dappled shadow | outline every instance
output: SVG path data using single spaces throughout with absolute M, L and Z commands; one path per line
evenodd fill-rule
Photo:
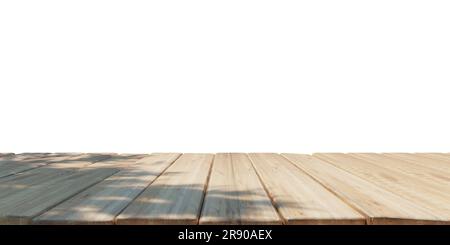
M 10 159 L 14 157 L 16 155 L 13 153 L 0 153 L 0 161 Z
M 117 155 L 105 161 L 96 162 L 92 159 L 87 167 L 73 168 L 71 163 L 69 169 L 67 163 L 56 162 L 55 164 L 49 164 L 43 167 L 24 172 L 0 179 L 0 220 L 5 219 L 10 220 L 15 218 L 26 219 L 30 219 L 42 213 L 48 209 L 58 204 L 117 173 L 121 173 L 122 180 L 126 179 L 130 182 L 132 181 L 130 177 L 134 177 L 133 181 L 134 185 L 140 182 L 135 180 L 144 174 L 147 176 L 155 175 L 158 173 L 144 172 L 138 168 L 140 164 L 136 164 L 136 170 L 132 169 L 128 173 L 121 172 L 129 167 L 135 162 L 147 155 Z M 79 161 L 88 159 L 79 157 L 78 159 L 70 159 L 70 161 Z M 146 183 L 143 187 L 147 187 Z
M 140 159 L 143 155 L 114 156 L 102 154 L 82 154 L 60 161 L 52 157 L 53 162 L 40 167 L 36 167 L 28 169 L 21 168 L 22 165 L 26 165 L 26 163 L 15 164 L 17 168 L 12 168 L 8 169 L 9 166 L 0 166 L 0 171 L 3 175 L 10 174 L 1 178 L 0 179 L 0 198 L 4 198 L 10 195 L 20 196 L 21 191 L 27 191 L 27 193 L 31 190 L 39 191 L 40 190 L 46 191 L 51 187 L 53 183 L 59 183 L 63 181 L 70 180 L 71 176 L 75 176 L 79 173 L 88 173 L 97 169 L 100 169 L 106 172 L 111 171 L 118 172 L 124 168 L 124 166 L 120 166 L 120 163 L 127 162 L 132 163 Z M 102 163 L 98 168 L 94 165 Z M 109 161 L 103 163 L 107 159 Z
M 200 217 L 204 197 L 204 190 L 203 185 L 152 185 L 142 193 L 148 182 L 137 179 L 113 179 L 121 173 L 118 173 L 73 197 L 35 219 L 34 222 L 38 224 L 67 224 L 114 223 L 118 217 L 117 223 L 148 224 L 167 223 L 196 224 Z M 209 217 L 222 219 L 230 223 L 238 223 L 246 220 L 251 220 L 255 223 L 281 223 L 275 210 L 271 204 L 269 199 L 264 195 L 254 201 L 256 192 L 252 190 L 247 191 L 223 191 L 207 196 L 205 202 L 222 203 L 223 212 L 213 212 L 203 210 L 203 214 Z M 270 220 L 260 219 L 261 211 L 267 212 L 270 208 L 273 213 Z M 297 207 L 285 201 L 284 206 Z M 231 214 L 236 211 L 236 215 Z
M 281 221 L 266 192 L 252 189 L 241 191 L 223 189 L 210 189 L 205 196 L 205 185 L 200 184 L 182 185 L 154 182 L 162 172 L 145 169 L 145 161 L 141 161 L 146 155 L 79 154 L 60 160 L 55 159 L 55 154 L 46 161 L 51 162 L 44 166 L 8 176 L 0 179 L 0 217 L 16 217 L 34 218 L 34 222 L 46 224 L 51 223 L 81 224 L 100 223 L 111 224 L 115 222 L 122 223 L 141 223 L 145 224 L 158 223 L 197 223 L 201 215 L 221 223 L 238 224 L 247 221 L 255 223 L 277 223 Z M 301 211 L 315 210 L 314 205 L 308 203 L 292 202 L 279 198 L 277 202 L 278 208 L 297 209 Z M 163 172 L 165 177 L 183 177 L 188 172 L 178 171 Z M 163 164 L 170 166 L 165 160 L 151 163 L 155 166 Z M 72 167 L 83 162 L 87 162 L 87 166 L 79 167 Z M 267 219 L 260 218 L 262 213 L 266 214 Z M 99 161 L 99 156 L 110 156 Z M 38 159 L 29 159 L 30 162 Z
M 50 174 L 46 171 L 48 175 L 40 176 L 40 178 L 34 178 L 34 176 L 0 183 L 0 217 L 19 217 L 30 218 L 38 215 L 49 208 L 61 202 L 87 188 L 118 172 L 118 170 L 112 168 L 108 169 L 104 169 L 82 169 L 78 171 L 70 172 L 66 171 L 62 172 L 55 172 L 58 170 L 51 170 Z
M 121 156 L 116 154 L 111 153 L 50 153 L 25 153 L 21 154 L 17 154 L 7 159 L 0 159 L 0 165 L 12 163 L 17 164 L 21 164 L 21 165 L 25 164 L 40 163 L 46 164 L 57 163 L 69 163 L 79 161 L 89 161 L 93 162 L 105 160 L 114 156 Z
M 240 218 L 251 220 L 252 216 L 254 223 L 259 223 L 270 222 L 260 218 L 261 211 L 273 212 L 270 223 L 280 223 L 276 212 L 267 196 L 259 194 L 256 190 L 238 191 L 213 191 L 208 193 L 204 202 L 204 185 L 165 185 L 153 184 L 146 188 L 149 183 L 147 175 L 158 175 L 151 172 L 144 174 L 137 172 L 124 174 L 118 173 L 110 177 L 98 184 L 84 191 L 35 219 L 35 223 L 63 223 L 68 224 L 113 223 L 118 215 L 118 223 L 148 224 L 165 223 L 184 223 L 188 224 L 197 223 L 201 213 L 201 207 L 207 203 L 222 203 L 221 207 L 224 208 L 223 212 L 203 211 L 209 217 L 227 220 L 231 223 L 240 223 Z M 301 208 L 298 204 L 285 201 L 279 202 L 286 208 Z M 172 172 L 171 176 L 183 173 Z M 230 215 L 235 211 L 237 215 Z
M 57 166 L 61 168 L 71 167 L 72 165 L 79 164 L 84 162 L 86 166 L 87 165 L 94 163 L 98 161 L 105 160 L 112 157 L 111 155 L 103 154 L 79 154 L 57 153 L 53 153 L 33 154 L 28 153 L 26 154 L 20 154 L 16 155 L 12 158 L 0 161 L 0 178 L 8 176 L 15 174 L 32 170 L 38 168 L 50 165 L 52 166 L 50 168 Z
M 39 169 L 57 169 L 61 171 L 66 170 L 74 170 L 89 166 L 90 165 L 101 162 L 103 167 L 110 167 L 122 162 L 134 162 L 146 156 L 141 154 L 127 155 L 123 155 L 104 153 L 85 153 L 81 154 L 71 153 L 56 153 L 34 154 L 25 153 L 27 154 L 18 154 L 16 157 L 9 160 L 0 161 L 0 183 L 6 177 L 13 175 L 24 175 L 38 173 L 46 170 L 36 170 Z M 27 172 L 32 171 L 31 173 Z

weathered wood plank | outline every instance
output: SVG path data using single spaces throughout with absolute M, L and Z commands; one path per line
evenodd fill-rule
M 7 159 L 15 156 L 15 154 L 13 153 L 0 153 L 0 160 Z
M 86 157 L 80 156 L 82 161 L 63 163 L 59 162 L 53 166 L 51 164 L 19 174 L 0 179 L 0 224 L 7 224 L 30 223 L 33 218 L 39 215 L 65 200 L 85 189 L 120 171 L 121 164 L 125 161 L 136 162 L 140 157 L 132 156 L 127 159 L 121 157 L 119 163 L 115 164 L 93 163 Z M 93 156 L 94 161 L 99 158 Z M 64 164 L 68 164 L 66 168 Z
M 431 224 L 446 223 L 441 218 L 427 209 L 417 204 L 387 190 L 367 180 L 342 169 L 330 163 L 313 156 L 300 154 L 282 154 L 297 166 L 312 176 L 318 181 L 353 207 L 366 215 L 368 224 Z
M 12 155 L 10 159 L 12 158 L 19 159 L 27 159 L 31 158 L 44 157 L 53 155 L 54 156 L 58 156 L 63 155 L 60 153 L 19 153 L 21 154 L 16 154 Z
M 33 154 L 32 155 L 28 154 L 20 154 L 10 159 L 6 160 L 0 162 L 0 178 L 16 174 L 22 172 L 30 170 L 36 168 L 41 167 L 56 161 L 64 161 L 74 156 L 71 155 L 59 154 L 47 154 L 43 155 Z
M 171 164 L 181 155 L 177 153 L 166 153 L 158 154 L 156 153 L 138 160 L 135 164 L 126 167 L 119 172 L 109 177 L 97 184 L 76 195 L 34 219 L 33 222 L 39 224 L 114 224 L 114 220 L 116 216 Z
M 19 191 L 18 187 L 22 187 L 24 188 L 29 185 L 36 186 L 34 185 L 44 184 L 49 181 L 53 181 L 64 176 L 65 175 L 73 173 L 77 170 L 91 165 L 96 163 L 93 168 L 113 166 L 118 166 L 115 156 L 113 160 L 102 162 L 97 161 L 111 158 L 111 155 L 97 154 L 82 154 L 69 157 L 62 155 L 58 155 L 54 157 L 46 157 L 45 165 L 38 168 L 31 169 L 28 171 L 19 173 L 2 178 L 0 178 L 0 197 L 6 196 L 9 191 Z M 133 156 L 128 161 L 136 161 L 140 158 Z M 120 157 L 119 163 L 126 162 L 123 157 Z M 34 159 L 32 161 L 41 162 Z
M 98 161 L 106 159 L 111 157 L 111 155 L 101 154 L 63 154 L 57 153 L 55 154 L 47 154 L 43 155 L 33 154 L 23 154 L 17 155 L 13 158 L 0 162 L 0 178 L 12 175 L 48 165 L 51 165 L 50 168 L 64 168 L 73 167 L 76 165 L 81 163 L 85 165 L 91 164 Z
M 200 220 L 200 224 L 281 224 L 281 220 L 266 193 L 254 169 L 250 160 L 246 154 L 232 153 L 216 154 L 214 161 L 206 194 L 202 214 Z
M 280 155 L 268 153 L 255 153 L 249 155 L 268 192 L 282 217 L 287 224 L 362 224 L 366 221 L 364 217 L 325 188 L 290 162 Z
M 15 155 L 11 157 L 7 157 L 0 160 L 0 178 L 3 177 L 31 169 L 46 165 L 53 159 L 65 159 L 71 156 L 64 155 L 42 154 L 18 154 L 20 155 Z
M 110 176 L 119 171 L 116 169 L 104 169 L 86 169 L 78 171 L 72 174 L 67 175 L 57 181 L 50 181 L 43 185 L 35 186 L 27 186 L 27 188 L 6 197 L 1 198 L 0 211 L 0 224 L 25 224 L 30 223 L 32 218 L 42 213 L 73 195 L 86 188 Z
M 215 156 L 208 154 L 191 154 L 178 158 L 179 154 L 121 154 L 37 153 L 26 153 L 0 156 L 0 224 L 28 224 L 32 221 L 37 224 L 261 224 L 277 224 L 281 222 L 290 224 L 450 224 L 450 155 L 440 153 L 330 154 L 317 154 L 313 156 L 298 154 L 239 154 L 222 153 Z
M 13 159 L 7 163 L 0 165 L 0 176 L 1 180 L 6 177 L 10 177 L 15 175 L 20 174 L 23 179 L 28 175 L 35 174 L 39 172 L 59 172 L 52 170 L 61 169 L 71 170 L 87 166 L 94 163 L 111 157 L 110 155 L 96 154 L 66 155 L 68 154 L 52 154 L 44 157 L 29 157 L 23 160 Z
M 121 224 L 197 224 L 203 199 L 209 171 L 214 155 L 210 154 L 184 154 L 176 161 L 142 193 L 116 218 L 116 223 Z
M 448 193 L 440 189 L 436 189 L 435 186 L 428 185 L 423 181 L 398 171 L 391 169 L 386 169 L 377 163 L 363 160 L 341 153 L 332 153 L 328 154 L 313 154 L 323 160 L 370 182 L 401 197 L 414 203 L 419 206 L 426 208 L 430 214 L 439 217 L 438 221 L 443 222 L 449 221 L 449 213 L 446 209 L 447 207 L 442 208 L 436 207 L 440 204 L 441 205 L 446 202 Z
M 45 168 L 60 169 L 77 169 L 89 166 L 90 165 L 99 162 L 105 161 L 113 158 L 113 156 L 117 157 L 118 155 L 117 154 L 101 153 L 84 153 L 82 154 L 72 154 L 72 156 L 63 160 L 53 160 L 49 161 L 47 165 L 43 167 Z

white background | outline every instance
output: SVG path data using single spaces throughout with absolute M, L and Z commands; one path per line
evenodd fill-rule
M 450 1 L 379 0 L 375 1 L 266 1 L 262 0 L 190 1 L 181 0 L 147 1 L 82 0 L 26 1 L 0 1 L 0 152 L 55 151 L 150 152 L 160 151 L 197 152 L 246 152 L 405 151 L 450 151 Z

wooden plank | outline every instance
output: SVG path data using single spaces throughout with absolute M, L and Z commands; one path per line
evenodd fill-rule
M 86 169 L 78 171 L 72 174 L 67 175 L 57 181 L 51 181 L 50 185 L 29 186 L 21 191 L 8 196 L 1 198 L 0 211 L 0 224 L 27 224 L 31 222 L 32 218 L 42 213 L 73 195 L 90 186 L 110 176 L 119 171 L 116 169 Z
M 409 164 L 403 165 L 404 169 L 400 165 L 402 160 L 396 160 L 383 156 L 385 155 L 371 153 L 348 155 L 339 153 L 327 154 L 320 155 L 322 159 L 328 158 L 333 164 L 350 171 L 357 173 L 367 179 L 371 180 L 392 190 L 396 190 L 403 196 L 412 198 L 414 201 L 421 200 L 421 204 L 427 204 L 427 207 L 435 209 L 436 205 L 441 206 L 443 203 L 450 202 L 450 185 L 432 177 L 426 176 L 421 172 L 413 176 L 414 170 Z M 450 214 L 450 206 L 445 205 L 439 209 L 445 208 L 445 213 Z
M 6 162 L 10 160 L 15 157 L 15 154 L 0 154 L 0 167 L 4 161 L 5 162 Z
M 265 191 L 254 169 L 250 160 L 246 154 L 234 153 L 223 153 L 216 154 L 210 176 L 202 213 L 200 220 L 200 224 L 281 224 L 282 222 Z
M 314 155 L 336 166 L 377 185 L 417 204 L 428 209 L 429 212 L 439 217 L 439 221 L 450 222 L 450 206 L 446 204 L 450 203 L 450 188 L 436 183 L 413 177 L 409 175 L 393 169 L 388 169 L 383 167 L 383 157 L 378 157 L 378 160 L 364 160 L 353 157 L 346 154 L 338 153 L 332 153 L 328 154 L 316 154 Z
M 425 154 L 419 153 L 415 154 L 405 153 L 385 153 L 386 156 L 396 159 L 406 161 L 412 164 L 419 165 L 445 174 L 450 175 L 450 165 L 445 158 L 442 158 L 434 154 Z
M 163 153 L 161 154 L 153 154 L 139 160 L 134 164 L 109 177 L 97 184 L 89 188 L 34 219 L 33 223 L 42 224 L 113 224 L 116 216 L 171 164 L 181 155 L 174 153 Z
M 60 157 L 63 155 L 61 154 L 55 154 L 45 153 L 39 154 L 35 153 L 31 154 L 27 153 L 21 153 L 23 154 L 19 154 L 2 158 L 0 160 L 0 166 L 7 164 L 16 163 L 26 163 L 41 162 L 51 157 Z M 64 155 L 65 157 L 69 157 L 70 156 Z
M 416 156 L 430 158 L 436 160 L 440 160 L 448 164 L 450 163 L 450 154 L 446 153 L 415 153 L 417 154 L 413 154 Z
M 55 161 L 48 162 L 50 163 L 42 168 L 61 169 L 77 169 L 87 167 L 92 164 L 97 163 L 95 166 L 100 166 L 100 163 L 116 159 L 120 156 L 116 154 L 106 153 L 86 153 L 84 154 L 75 154 L 71 157 L 63 160 Z M 136 156 L 133 155 L 133 158 L 129 160 L 139 159 L 140 155 Z
M 450 176 L 444 172 L 433 169 L 416 162 L 420 161 L 422 160 L 410 160 L 406 158 L 398 157 L 400 158 L 390 157 L 389 158 L 390 154 L 383 154 L 367 153 L 363 154 L 357 153 L 351 153 L 350 156 L 360 159 L 368 161 L 374 164 L 383 168 L 401 172 L 401 174 L 407 174 L 422 181 L 424 181 L 442 186 L 444 189 L 448 189 L 450 193 Z
M 308 155 L 296 154 L 282 154 L 297 166 L 312 176 L 318 181 L 353 207 L 366 215 L 368 224 L 435 224 L 446 223 L 440 217 L 427 209 L 399 195 L 378 186 L 371 182 L 342 169 L 316 157 Z
M 141 194 L 116 218 L 116 223 L 121 224 L 197 224 L 203 200 L 208 175 L 214 155 L 210 154 L 184 154 L 176 161 Z
M 5 177 L 0 179 L 0 199 L 12 193 L 15 193 L 30 186 L 46 185 L 65 177 L 67 175 L 71 174 L 80 169 L 95 164 L 92 168 L 117 166 L 118 164 L 115 156 L 112 160 L 105 162 L 96 162 L 100 159 L 102 159 L 103 154 L 83 154 L 68 158 L 61 159 L 57 158 L 51 158 L 54 160 L 47 160 L 54 163 L 43 166 L 43 167 L 32 169 L 28 171 Z M 127 161 L 135 161 L 140 159 L 133 156 Z M 128 162 L 122 157 L 120 157 L 119 163 Z
M 90 165 L 98 160 L 98 154 L 85 154 L 68 156 L 65 154 L 51 154 L 41 158 L 26 158 L 30 161 L 23 161 L 27 163 L 40 163 L 45 160 L 45 165 L 38 168 L 35 168 L 28 171 L 19 173 L 2 178 L 0 178 L 0 199 L 12 193 L 15 193 L 30 186 L 37 186 L 43 184 L 45 184 L 50 181 L 55 181 L 67 174 L 73 173 L 76 169 Z M 14 164 L 21 164 L 21 162 L 19 161 Z M 63 166 L 68 163 L 66 167 Z
M 450 160 L 450 153 L 425 153 L 427 154 L 420 153 L 416 153 L 419 155 L 426 155 L 431 157 L 432 158 L 436 156 L 438 156 L 443 157 L 441 158 L 447 160 L 448 163 Z
M 73 154 L 50 154 L 43 156 L 27 156 L 29 155 L 18 156 L 14 158 L 4 162 L 0 166 L 0 178 L 12 175 L 33 169 L 42 167 L 47 166 L 47 168 L 70 168 L 77 167 L 75 168 L 86 166 L 95 162 L 110 158 L 112 155 L 100 154 L 81 154 L 77 155 Z
M 249 155 L 257 172 L 261 179 L 284 221 L 286 224 L 364 224 L 365 218 L 313 179 L 280 155 L 268 153 L 255 153 Z
M 109 164 L 100 163 L 89 164 L 89 160 L 82 158 L 82 161 L 69 162 L 67 168 L 63 167 L 65 163 L 57 164 L 53 167 L 49 165 L 23 173 L 3 178 L 0 181 L 0 224 L 13 224 L 30 223 L 33 218 L 39 215 L 65 200 L 85 189 L 120 171 L 120 167 L 124 165 L 121 163 L 127 160 L 121 156 L 119 163 L 115 165 L 113 163 Z M 129 156 L 128 161 L 133 162 L 137 161 L 138 157 L 134 156 Z M 88 167 L 82 168 L 87 165 Z
M 14 154 L 14 157 L 19 157 L 23 159 L 32 158 L 43 157 L 53 155 L 61 155 L 58 153 L 48 153 L 41 152 L 37 153 L 24 153 Z
M 97 161 L 96 160 L 95 165 L 90 165 L 86 167 L 104 168 L 103 167 L 107 168 L 111 167 L 120 168 L 126 168 L 135 164 L 141 160 L 141 159 L 150 156 L 147 154 L 117 154 L 105 160 Z M 60 165 L 63 168 L 67 167 L 67 164 L 74 164 L 78 165 L 77 161 L 73 162 L 70 162 Z M 56 166 L 53 163 L 52 166 Z
M 39 224 L 245 224 L 276 224 L 281 221 L 288 224 L 338 224 L 342 223 L 361 224 L 450 224 L 450 161 L 445 154 L 433 153 L 407 154 L 403 153 L 371 154 L 316 154 L 312 156 L 297 154 L 251 154 L 250 158 L 245 154 L 217 154 L 216 158 L 207 154 L 187 154 L 175 162 L 176 154 L 135 155 L 125 154 L 113 156 L 106 154 L 40 153 L 27 153 L 0 157 L 0 170 L 9 175 L 0 177 L 0 224 L 29 224 L 32 220 Z
M 8 159 L 13 157 L 16 155 L 13 153 L 0 153 L 0 160 L 4 159 Z
M 43 155 L 31 154 L 33 155 L 25 154 L 21 154 L 7 160 L 0 161 L 0 178 L 4 177 L 25 171 L 43 166 L 48 164 L 54 161 L 60 161 L 68 159 L 74 156 L 71 155 L 59 154 L 49 154 Z

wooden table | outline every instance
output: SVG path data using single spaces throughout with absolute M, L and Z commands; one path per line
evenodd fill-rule
M 112 153 L 26 153 L 22 154 L 0 153 L 0 224 L 250 224 L 450 224 L 450 153 L 387 153 L 383 154 L 367 153 L 324 153 L 308 155 L 304 154 L 246 153 L 195 154 L 191 153 L 116 154 Z

